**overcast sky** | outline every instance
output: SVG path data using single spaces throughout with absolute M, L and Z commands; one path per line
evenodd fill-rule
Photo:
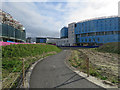
M 9 13 L 22 24 L 23 24 L 26 30 L 27 37 L 30 36 L 34 37 L 39 36 L 41 37 L 42 36 L 59 37 L 60 35 L 60 29 L 65 26 L 68 26 L 68 24 L 74 22 L 78 22 L 82 20 L 94 18 L 98 17 L 107 16 L 117 15 L 118 13 L 118 1 L 120 0 L 2 0 L 2 10 Z

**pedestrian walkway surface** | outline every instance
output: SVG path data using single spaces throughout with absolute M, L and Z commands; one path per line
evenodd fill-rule
M 100 90 L 104 90 L 104 89 L 94 84 L 91 82 L 90 82 L 84 78 L 78 75 L 67 67 L 65 63 L 65 59 L 66 59 L 70 52 L 69 50 L 63 50 L 63 51 L 57 54 L 44 59 L 45 60 L 40 61 L 35 67 L 32 72 L 30 80 L 30 88 L 101 88 Z

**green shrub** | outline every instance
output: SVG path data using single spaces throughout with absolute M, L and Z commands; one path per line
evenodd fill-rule
M 118 83 L 119 82 L 120 83 L 118 80 L 112 80 L 112 83 Z
M 90 75 L 98 77 L 100 75 L 96 70 L 90 69 Z
M 109 79 L 105 76 L 99 76 L 101 80 L 106 80 Z

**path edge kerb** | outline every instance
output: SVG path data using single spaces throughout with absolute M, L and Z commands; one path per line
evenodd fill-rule
M 22 85 L 21 88 L 30 88 L 30 78 L 33 70 L 36 65 L 41 61 L 50 56 L 46 56 L 46 57 L 40 59 L 33 64 L 31 66 L 28 70 L 28 71 L 25 76 L 25 79 L 24 84 L 25 82 L 24 87 Z
M 85 79 L 103 88 L 118 88 L 118 86 L 117 85 L 113 86 L 107 85 L 109 84 L 105 84 L 102 82 L 104 81 L 97 78 L 90 75 L 89 76 L 88 78 L 87 75 L 88 74 L 81 72 L 75 68 L 71 66 L 69 62 L 68 63 L 68 59 L 65 59 L 64 63 L 65 63 L 68 68 L 80 76 L 84 77 Z

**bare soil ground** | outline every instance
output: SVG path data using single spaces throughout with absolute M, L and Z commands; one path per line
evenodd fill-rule
M 104 76 L 107 76 L 109 81 L 113 82 L 113 83 L 117 81 L 118 77 L 118 60 L 120 60 L 120 58 L 118 54 L 111 53 L 107 53 L 99 52 L 93 49 L 79 49 L 79 51 L 80 51 L 87 55 L 89 59 L 91 64 L 93 64 L 93 66 L 99 68 L 99 71 L 103 71 L 100 73 Z

